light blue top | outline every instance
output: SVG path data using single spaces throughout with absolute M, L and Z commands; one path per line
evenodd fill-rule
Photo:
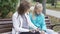
M 46 31 L 46 27 L 45 18 L 44 14 L 42 14 L 42 13 L 38 15 L 36 13 L 33 19 L 32 14 L 31 12 L 29 15 L 31 20 L 33 24 L 39 28 L 41 29 L 39 30 L 43 30 Z

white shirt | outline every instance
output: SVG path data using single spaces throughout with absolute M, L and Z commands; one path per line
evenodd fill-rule
M 20 15 L 18 17 L 18 12 L 15 12 L 13 15 L 12 19 L 13 23 L 13 28 L 14 26 L 15 31 L 20 32 L 29 32 L 29 29 L 22 28 L 23 19 L 22 18 Z M 30 20 L 29 16 L 26 14 L 24 15 L 26 16 L 28 23 L 28 25 L 34 29 L 38 29 L 37 28 Z M 21 23 L 20 24 L 20 22 L 21 22 Z M 19 28 L 19 26 L 20 26 L 20 27 Z

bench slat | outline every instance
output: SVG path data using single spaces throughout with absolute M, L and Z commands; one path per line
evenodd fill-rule
M 13 30 L 10 28 L 2 28 L 4 29 L 0 29 L 0 33 L 9 32 Z
M 0 21 L 0 24 L 3 24 L 12 23 L 12 21 Z
M 12 24 L 2 24 L 4 25 L 0 25 L 0 29 L 5 28 L 10 28 L 8 27 L 12 28 Z

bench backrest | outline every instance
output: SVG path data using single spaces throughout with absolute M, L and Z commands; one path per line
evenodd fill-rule
M 10 19 L 0 19 L 0 33 L 8 32 L 12 30 L 12 20 Z

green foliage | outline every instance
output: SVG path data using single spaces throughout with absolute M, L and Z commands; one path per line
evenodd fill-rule
M 1 16 L 0 17 L 5 18 L 6 17 L 8 13 L 12 11 L 13 13 L 16 9 L 16 5 L 17 7 L 18 0 L 0 0 L 0 10 Z
M 47 0 L 47 3 L 55 3 L 56 0 Z
M 52 0 L 47 0 L 47 3 L 51 3 Z
M 37 1 L 41 3 L 42 3 L 42 0 L 32 0 L 36 2 Z

